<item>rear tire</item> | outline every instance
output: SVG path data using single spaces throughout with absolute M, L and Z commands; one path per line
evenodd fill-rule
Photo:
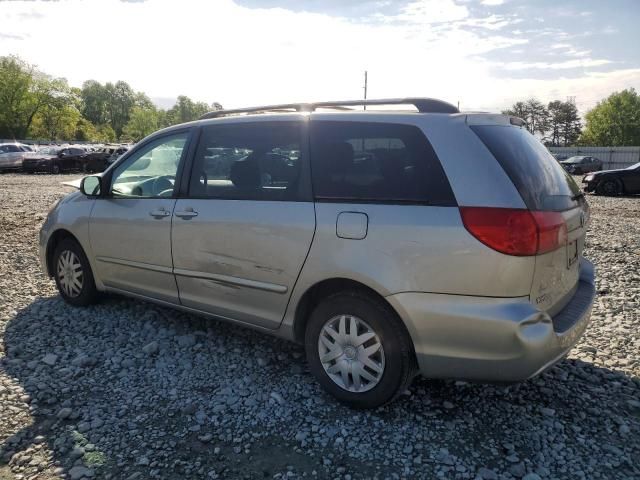
M 416 374 L 415 357 L 410 337 L 398 316 L 387 304 L 372 295 L 356 290 L 333 294 L 320 301 L 310 316 L 305 333 L 305 348 L 310 370 L 324 389 L 340 401 L 355 408 L 375 408 L 390 402 L 407 389 Z
M 55 249 L 53 257 L 53 273 L 58 290 L 62 298 L 68 303 L 75 306 L 86 306 L 93 303 L 97 300 L 98 292 L 96 288 L 94 279 L 89 262 L 81 246 L 73 239 L 68 238 L 60 242 L 61 243 Z
M 60 167 L 57 163 L 53 163 L 50 169 L 50 173 L 53 174 L 58 174 L 61 172 Z
M 598 184 L 596 188 L 596 192 L 601 195 L 612 196 L 616 196 L 622 194 L 622 186 L 618 179 L 605 179 Z

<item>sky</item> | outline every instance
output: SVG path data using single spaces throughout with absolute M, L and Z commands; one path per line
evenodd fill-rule
M 0 55 L 15 54 L 52 76 L 65 77 L 74 87 L 91 78 L 102 82 L 124 80 L 166 108 L 180 94 L 208 103 L 219 102 L 226 108 L 279 103 L 362 98 L 364 70 L 369 72 L 369 98 L 421 96 L 439 98 L 459 105 L 462 110 L 500 111 L 518 100 L 533 96 L 544 102 L 573 96 L 582 114 L 613 91 L 633 87 L 640 91 L 640 0 L 169 0 L 76 0 L 42 1 L 0 1 Z

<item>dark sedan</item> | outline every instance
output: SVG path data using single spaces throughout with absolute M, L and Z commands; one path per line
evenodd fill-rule
M 603 164 L 599 159 L 589 156 L 574 156 L 559 162 L 567 172 L 574 174 L 583 174 L 589 172 L 598 171 L 602 170 Z
M 640 162 L 624 169 L 610 170 L 596 172 L 585 175 L 582 181 L 584 185 L 584 191 L 603 195 L 640 194 Z
M 103 171 L 115 161 L 115 160 L 128 151 L 127 147 L 122 146 L 118 147 L 106 147 L 94 152 L 88 154 L 83 170 L 88 173 L 99 172 Z
M 86 152 L 83 148 L 71 147 L 62 148 L 60 147 L 47 147 L 35 153 L 25 155 L 22 166 L 24 172 L 31 173 L 41 171 L 55 174 L 67 171 L 81 171 L 86 158 Z

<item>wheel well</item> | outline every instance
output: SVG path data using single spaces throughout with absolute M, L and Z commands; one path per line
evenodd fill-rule
M 297 306 L 294 321 L 294 332 L 295 340 L 300 343 L 304 343 L 305 332 L 308 319 L 317 304 L 323 299 L 332 294 L 350 290 L 350 291 L 357 290 L 368 294 L 378 299 L 383 302 L 397 315 L 396 311 L 387 301 L 383 296 L 371 288 L 359 282 L 350 279 L 340 278 L 335 278 L 322 281 L 309 288 L 303 295 Z M 399 319 L 410 341 L 412 353 L 415 360 L 415 353 L 413 344 L 410 334 L 400 317 Z
M 47 272 L 51 277 L 53 274 L 53 255 L 57 246 L 65 239 L 69 238 L 77 242 L 77 240 L 73 234 L 68 231 L 63 229 L 59 229 L 52 234 L 48 241 L 46 249 L 46 254 Z
M 595 188 L 600 187 L 606 182 L 611 181 L 612 181 L 616 183 L 620 188 L 623 194 L 624 192 L 624 183 L 618 178 L 614 176 L 606 176 L 600 180 Z

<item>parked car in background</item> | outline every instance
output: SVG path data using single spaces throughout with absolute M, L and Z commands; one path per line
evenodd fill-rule
M 128 147 L 124 146 L 109 146 L 107 147 L 99 148 L 92 152 L 88 153 L 83 170 L 88 173 L 100 172 L 104 171 L 107 167 L 113 163 L 121 156 L 128 151 Z
M 263 114 L 267 107 L 241 110 L 245 116 L 229 117 L 237 112 L 212 112 L 195 122 L 173 126 L 145 138 L 102 174 L 83 178 L 79 190 L 59 202 L 49 213 L 40 232 L 40 257 L 44 271 L 55 280 L 61 297 L 71 305 L 84 306 L 94 302 L 99 291 L 119 293 L 250 326 L 305 344 L 308 366 L 323 387 L 341 401 L 359 407 L 374 407 L 387 403 L 406 390 L 417 371 L 426 377 L 511 382 L 533 377 L 565 357 L 587 327 L 595 294 L 593 266 L 582 256 L 589 215 L 588 205 L 579 187 L 517 117 L 476 113 L 461 114 L 455 106 L 434 99 L 370 100 L 366 105 L 413 104 L 419 112 L 345 111 L 344 106 L 362 106 L 362 101 L 290 105 L 291 113 Z M 283 105 L 270 108 L 282 113 Z
M 45 147 L 37 152 L 31 153 L 26 155 L 22 163 L 22 168 L 26 173 L 45 172 L 56 174 L 63 172 L 76 171 L 81 171 L 86 158 L 86 152 L 83 148 L 75 147 Z
M 119 146 L 121 147 L 116 148 L 107 159 L 107 162 L 108 166 L 109 166 L 114 163 L 123 155 L 129 150 L 129 147 L 123 146 Z
M 16 171 L 22 169 L 23 160 L 26 154 L 31 151 L 29 146 L 16 143 L 4 143 L 0 145 L 0 171 L 5 171 L 12 170 Z
M 574 174 L 584 174 L 584 173 L 602 170 L 603 164 L 599 159 L 591 156 L 574 156 L 565 160 L 561 160 L 560 163 L 567 172 Z
M 556 160 L 561 161 L 567 159 L 567 155 L 561 154 L 552 153 L 552 155 Z
M 589 192 L 594 192 L 600 195 L 609 195 L 611 196 L 623 194 L 640 194 L 640 162 L 623 169 L 618 169 L 601 171 L 585 175 L 582 180 L 584 191 Z

